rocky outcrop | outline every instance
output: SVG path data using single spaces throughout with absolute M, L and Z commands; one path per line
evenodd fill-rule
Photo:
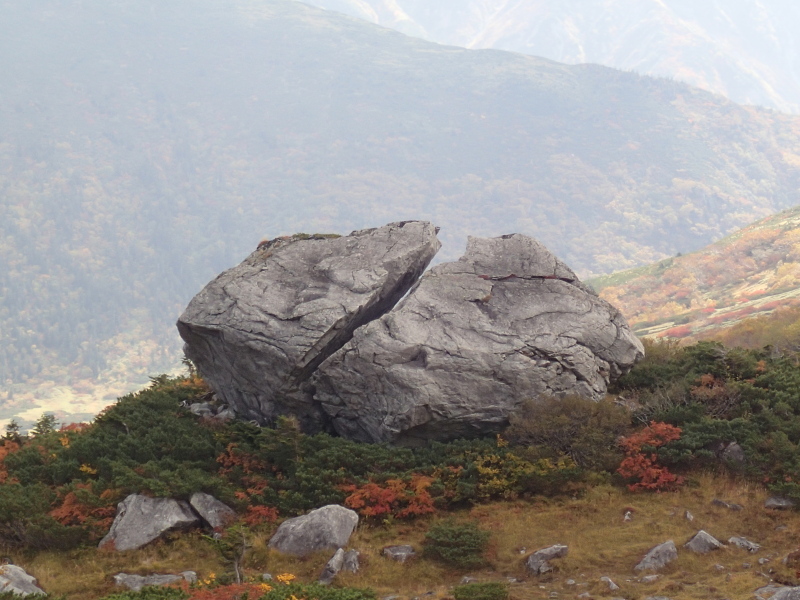
M 0 593 L 9 592 L 19 596 L 28 596 L 43 595 L 47 594 L 37 585 L 37 580 L 20 567 L 10 564 L 0 565 Z
M 99 548 L 114 549 L 120 551 L 137 549 L 153 541 L 169 530 L 183 529 L 200 524 L 200 519 L 186 502 L 163 498 L 152 498 L 136 494 L 131 494 L 118 504 L 116 516 L 109 531 L 99 544 Z
M 356 331 L 353 339 L 321 366 L 314 378 L 315 395 L 340 435 L 363 441 L 412 443 L 429 439 L 443 440 L 492 432 L 505 425 L 510 414 L 526 399 L 547 395 L 578 394 L 599 399 L 605 394 L 609 380 L 628 370 L 643 354 L 643 348 L 618 311 L 582 284 L 574 273 L 536 240 L 518 234 L 489 239 L 470 238 L 466 253 L 459 261 L 438 265 L 425 274 L 410 294 L 392 312 Z
M 356 232 L 347 237 L 295 236 L 264 244 L 240 265 L 222 274 L 195 297 L 177 323 L 187 352 L 221 400 L 241 415 L 266 424 L 282 413 L 298 415 L 305 431 L 329 430 L 360 441 L 408 443 L 490 433 L 506 425 L 510 414 L 527 398 L 576 394 L 599 399 L 605 394 L 608 383 L 631 368 L 644 351 L 619 312 L 580 282 L 576 275 L 537 241 L 518 233 L 490 239 L 470 238 L 466 253 L 459 261 L 441 264 L 421 275 L 439 246 L 431 223 L 407 222 Z
M 178 321 L 178 329 L 185 342 L 185 354 L 192 360 L 223 402 L 231 405 L 239 415 L 265 423 L 285 413 L 298 415 L 307 430 L 324 429 L 324 419 L 303 389 L 305 383 L 320 364 L 349 340 L 357 328 L 379 317 L 394 306 L 418 279 L 440 246 L 434 226 L 429 223 L 412 221 L 353 232 L 348 236 L 297 235 L 264 243 L 238 266 L 224 272 L 206 286 L 191 302 Z
M 215 531 L 220 531 L 236 520 L 236 513 L 228 506 L 211 495 L 201 492 L 196 492 L 190 498 L 189 503 L 201 518 Z
M 305 556 L 320 550 L 329 549 L 337 549 L 345 547 L 358 522 L 358 516 L 356 512 L 338 505 L 328 505 L 312 511 L 305 515 L 288 519 L 281 524 L 269 542 L 269 547 L 284 553 L 300 556 Z

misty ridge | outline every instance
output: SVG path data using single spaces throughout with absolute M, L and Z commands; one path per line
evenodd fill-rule
M 214 0 L 155 2 L 5 2 L 0 23 L 0 265 L 0 331 L 0 419 L 41 408 L 39 381 L 57 382 L 87 400 L 99 396 L 92 383 L 102 376 L 126 381 L 174 366 L 180 353 L 174 320 L 204 283 L 251 252 L 260 239 L 298 232 L 344 232 L 405 219 L 427 219 L 441 227 L 441 260 L 458 258 L 468 233 L 484 237 L 519 231 L 538 239 L 583 276 L 639 265 L 700 247 L 756 219 L 796 203 L 800 165 L 799 118 L 735 103 L 671 79 L 653 78 L 596 65 L 568 65 L 521 54 L 443 46 L 289 0 Z

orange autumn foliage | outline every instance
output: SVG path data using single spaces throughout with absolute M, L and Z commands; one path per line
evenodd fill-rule
M 0 484 L 11 483 L 9 480 L 9 476 L 4 464 L 4 460 L 7 456 L 16 452 L 21 448 L 20 444 L 12 440 L 6 439 L 0 449 Z
M 370 482 L 359 487 L 353 485 L 343 486 L 343 490 L 350 493 L 345 501 L 345 505 L 357 511 L 366 518 L 374 518 L 390 515 L 399 518 L 404 518 L 418 516 L 435 512 L 433 500 L 428 490 L 433 480 L 429 477 L 414 474 L 408 482 L 400 479 L 390 479 L 383 485 Z
M 114 490 L 106 490 L 98 497 L 93 496 L 90 483 L 79 483 L 75 485 L 76 491 L 68 491 L 61 500 L 61 504 L 48 513 L 62 525 L 73 526 L 85 526 L 100 534 L 110 527 L 116 512 L 116 506 L 113 501 L 115 494 Z M 95 502 L 86 502 L 91 498 Z M 80 499 L 79 494 L 85 498 Z
M 657 454 L 653 451 L 647 451 L 646 448 L 655 449 L 680 438 L 681 429 L 663 422 L 651 422 L 648 427 L 623 439 L 620 444 L 626 455 L 617 471 L 624 477 L 637 480 L 628 486 L 631 491 L 651 490 L 656 491 L 667 491 L 677 489 L 683 482 L 683 478 L 672 473 L 666 467 L 659 464 Z

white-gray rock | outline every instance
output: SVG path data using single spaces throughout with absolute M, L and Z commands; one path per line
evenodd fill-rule
M 341 548 L 346 546 L 358 522 L 358 516 L 356 512 L 338 505 L 329 505 L 313 510 L 305 515 L 288 519 L 281 524 L 270 540 L 269 547 L 284 553 L 300 556 L 304 556 L 320 550 Z
M 416 553 L 413 547 L 409 545 L 394 545 L 383 548 L 382 554 L 387 557 L 395 561 L 402 563 L 406 562 L 410 558 L 414 557 Z
M 761 547 L 760 545 L 754 542 L 750 541 L 743 537 L 735 537 L 737 536 L 729 538 L 728 542 L 751 553 L 757 552 Z
M 0 593 L 6 592 L 10 592 L 20 596 L 45 595 L 45 591 L 38 587 L 36 578 L 28 574 L 25 570 L 20 567 L 15 565 L 8 564 L 6 565 L 0 565 Z
M 357 573 L 360 569 L 360 562 L 359 560 L 360 554 L 357 550 L 351 549 L 346 552 L 344 556 L 344 561 L 341 570 L 347 572 L 353 573 Z
M 683 546 L 697 553 L 705 554 L 713 550 L 724 547 L 724 545 L 715 538 L 703 530 L 700 530 Z
M 319 583 L 325 585 L 329 585 L 343 568 L 344 562 L 345 552 L 343 548 L 339 548 L 326 564 L 318 580 Z
M 526 566 L 529 572 L 535 575 L 540 575 L 553 570 L 553 568 L 548 561 L 558 558 L 562 558 L 568 554 L 568 546 L 559 544 L 540 549 L 531 554 L 526 561 Z
M 610 591 L 616 591 L 620 589 L 620 587 L 612 580 L 608 576 L 604 576 L 600 578 L 600 581 L 606 583 L 607 586 Z
M 200 524 L 200 519 L 186 502 L 165 498 L 152 498 L 137 494 L 131 494 L 118 504 L 115 518 L 108 533 L 99 543 L 99 547 L 121 551 L 137 549 L 153 541 L 169 530 L 188 528 Z
M 769 498 L 765 502 L 764 507 L 766 508 L 780 510 L 786 510 L 791 509 L 795 507 L 795 502 L 790 499 L 781 497 L 774 496 Z
M 800 600 L 800 587 L 784 587 L 777 589 L 774 594 L 761 596 L 767 600 Z
M 673 541 L 670 540 L 652 548 L 640 562 L 635 566 L 635 570 L 658 570 L 664 567 L 671 562 L 677 559 L 677 550 Z
M 135 574 L 120 573 L 114 576 L 115 585 L 126 588 L 133 591 L 140 591 L 143 587 L 150 586 L 164 586 L 184 580 L 190 583 L 195 583 L 198 579 L 195 571 L 186 571 L 179 574 L 152 574 L 147 576 L 143 576 Z
M 224 272 L 206 286 L 190 303 L 178 321 L 178 329 L 185 342 L 185 353 L 196 365 L 222 402 L 232 405 L 238 415 L 266 424 L 281 414 L 296 414 L 306 430 L 326 429 L 325 419 L 302 388 L 319 364 L 349 340 L 354 330 L 391 309 L 418 279 L 440 246 L 434 226 L 426 222 L 411 221 L 358 231 L 344 237 L 296 235 L 264 243 L 238 266 Z
M 216 531 L 220 531 L 235 521 L 237 517 L 235 511 L 228 506 L 211 495 L 203 492 L 196 492 L 191 497 L 189 502 L 192 507 L 209 526 Z
M 656 574 L 652 574 L 652 575 L 643 576 L 638 580 L 642 583 L 649 584 L 649 583 L 653 583 L 661 578 L 661 575 Z
M 643 347 L 618 311 L 587 288 L 568 267 L 534 239 L 516 234 L 489 239 L 470 238 L 465 255 L 458 261 L 438 265 L 426 273 L 407 297 L 394 310 L 356 331 L 352 340 L 323 364 L 314 376 L 315 400 L 320 401 L 338 433 L 354 440 L 416 444 L 431 439 L 443 440 L 492 432 L 506 425 L 509 416 L 525 399 L 576 394 L 598 399 L 605 395 L 609 381 L 628 371 L 643 355 Z

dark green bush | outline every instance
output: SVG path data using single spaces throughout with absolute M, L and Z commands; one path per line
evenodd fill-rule
M 430 558 L 459 569 L 468 569 L 480 567 L 485 564 L 484 553 L 487 548 L 491 533 L 481 530 L 475 522 L 458 523 L 452 520 L 446 520 L 432 526 L 424 538 L 423 556 Z
M 462 585 L 455 587 L 453 593 L 455 600 L 508 600 L 508 587 L 503 583 L 492 582 L 490 583 L 474 583 Z

